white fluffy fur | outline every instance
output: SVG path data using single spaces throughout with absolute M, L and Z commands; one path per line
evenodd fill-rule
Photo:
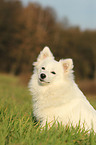
M 80 90 L 76 84 L 74 80 L 72 72 L 73 64 L 72 59 L 63 59 L 59 61 L 55 61 L 53 55 L 48 47 L 45 47 L 40 53 L 40 54 L 37 59 L 37 62 L 34 63 L 34 72 L 29 83 L 29 87 L 31 92 L 32 92 L 33 106 L 33 112 L 38 121 L 40 120 L 42 122 L 41 125 L 44 126 L 46 121 L 49 123 L 55 122 L 53 121 L 56 120 L 63 123 L 65 125 L 69 124 L 68 125 L 72 124 L 74 127 L 80 123 L 82 129 L 83 125 L 84 125 L 86 130 L 89 129 L 93 128 L 96 133 L 96 112 L 95 110 L 88 101 L 84 95 Z M 43 81 L 40 81 L 40 76 L 42 73 L 46 75 L 46 79 L 45 77 Z M 53 70 L 56 74 L 52 74 Z M 44 67 L 43 69 L 41 68 Z

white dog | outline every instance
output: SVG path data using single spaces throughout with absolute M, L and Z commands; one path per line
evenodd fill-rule
M 72 59 L 61 59 L 59 62 L 55 60 L 53 55 L 48 47 L 45 47 L 40 53 L 40 54 L 37 59 L 37 60 L 38 61 L 33 63 L 34 67 L 34 72 L 29 83 L 29 87 L 31 92 L 32 92 L 33 104 L 33 111 L 34 115 L 37 119 L 37 120 L 42 122 L 41 125 L 44 126 L 46 122 L 50 124 L 56 120 L 59 122 L 62 122 L 62 124 L 67 125 L 73 125 L 74 127 L 80 123 L 81 128 L 82 128 L 84 124 L 86 130 L 89 129 L 93 128 L 96 133 L 96 112 L 95 110 L 88 101 L 84 95 L 80 90 L 76 84 L 74 80 L 73 73 L 73 64 Z

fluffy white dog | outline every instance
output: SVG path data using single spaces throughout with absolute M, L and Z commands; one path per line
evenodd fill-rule
M 84 124 L 86 130 L 89 129 L 93 128 L 96 133 L 96 112 L 95 110 L 88 101 L 84 95 L 80 90 L 76 84 L 74 80 L 73 73 L 73 64 L 72 59 L 61 59 L 59 62 L 55 60 L 53 55 L 48 47 L 45 47 L 40 53 L 40 54 L 37 59 L 37 60 L 38 61 L 33 63 L 34 67 L 34 72 L 29 83 L 29 87 L 31 92 L 32 92 L 33 104 L 33 112 L 38 121 L 41 121 L 41 125 L 44 126 L 46 122 L 46 120 L 49 124 L 55 121 L 56 119 L 58 122 L 62 122 L 62 124 L 67 125 L 71 125 L 71 123 L 74 127 L 80 123 L 81 128 L 82 128 Z

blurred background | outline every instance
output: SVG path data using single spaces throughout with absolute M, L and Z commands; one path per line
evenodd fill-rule
M 45 45 L 49 46 L 55 57 L 57 61 L 62 58 L 72 58 L 74 63 L 74 71 L 76 80 L 80 87 L 82 89 L 86 92 L 93 94 L 96 94 L 96 0 L 79 0 L 81 1 L 73 0 L 44 0 L 29 0 L 31 1 L 25 0 L 0 0 L 0 73 L 7 73 L 17 75 L 21 77 L 23 81 L 26 85 L 32 73 L 32 62 L 35 61 L 39 53 Z

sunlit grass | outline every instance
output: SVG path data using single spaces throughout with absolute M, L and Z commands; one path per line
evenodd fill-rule
M 10 75 L 6 75 L 0 74 L 0 145 L 75 145 L 81 145 L 86 144 L 95 145 L 96 143 L 96 137 L 93 133 L 89 134 L 84 130 L 80 130 L 79 126 L 75 128 L 71 127 L 71 130 L 67 125 L 65 128 L 61 125 L 63 124 L 53 125 L 53 127 L 48 130 L 47 127 L 47 123 L 45 129 L 41 130 L 38 124 L 34 124 L 34 121 L 32 117 L 32 106 L 31 97 L 29 92 L 27 86 L 25 87 L 23 86 L 18 77 L 15 77 Z M 95 102 L 93 105 L 95 105 L 96 106 Z M 91 101 L 94 102 L 96 101 Z

